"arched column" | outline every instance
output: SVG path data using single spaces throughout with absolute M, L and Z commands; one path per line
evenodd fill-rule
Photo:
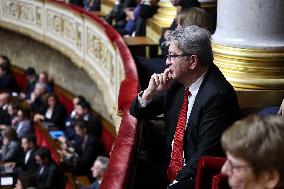
M 214 62 L 221 70 L 226 77 L 236 88 L 249 89 L 257 89 L 266 90 L 277 89 L 279 90 L 284 89 L 284 25 L 284 13 L 283 9 L 284 5 L 284 1 L 280 0 L 269 1 L 265 0 L 218 0 L 217 12 L 218 11 L 216 32 L 212 37 L 214 57 Z

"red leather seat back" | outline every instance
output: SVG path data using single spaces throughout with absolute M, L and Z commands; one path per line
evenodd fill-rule
M 212 180 L 214 176 L 220 173 L 222 166 L 225 162 L 226 160 L 225 158 L 215 157 L 205 156 L 201 158 L 200 159 L 198 163 L 197 173 L 196 180 L 195 188 L 198 189 L 211 189 L 212 184 Z

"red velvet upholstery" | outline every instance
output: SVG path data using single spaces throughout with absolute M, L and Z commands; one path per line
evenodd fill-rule
M 60 162 L 60 157 L 57 151 L 58 147 L 54 140 L 53 140 L 47 132 L 47 131 L 41 124 L 37 123 L 35 125 L 34 123 L 34 128 L 35 134 L 37 137 L 37 142 L 38 146 L 43 147 L 47 147 L 50 151 L 53 159 L 59 166 Z
M 216 157 L 204 156 L 199 160 L 198 164 L 196 180 L 195 188 L 198 189 L 210 189 L 212 184 L 212 180 L 214 176 L 220 173 L 222 165 L 225 163 L 226 159 L 224 158 Z
M 133 177 L 132 173 L 134 168 L 135 154 L 138 146 L 138 142 L 140 133 L 140 127 L 138 127 L 137 119 L 133 117 L 129 114 L 129 108 L 133 99 L 136 97 L 138 90 L 138 77 L 136 68 L 135 63 L 127 47 L 121 37 L 117 38 L 115 36 L 116 40 L 114 42 L 118 49 L 123 63 L 125 75 L 125 79 L 121 82 L 118 100 L 118 110 L 122 115 L 122 119 L 118 135 L 115 141 L 108 168 L 104 176 L 100 189 L 125 189 L 130 183 Z M 113 32 L 117 35 L 117 32 Z
M 228 177 L 226 175 L 222 174 L 217 174 L 219 175 L 215 175 L 213 178 L 212 183 L 212 188 L 210 189 L 230 189 L 229 185 L 228 184 Z
M 15 71 L 17 70 L 13 71 L 13 75 L 15 78 L 19 86 L 22 91 L 25 89 L 26 83 L 27 81 L 25 75 L 23 74 L 19 71 Z

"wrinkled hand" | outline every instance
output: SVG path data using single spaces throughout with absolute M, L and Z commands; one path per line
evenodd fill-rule
M 278 115 L 284 115 L 284 99 L 283 99 L 280 107 L 278 113 Z
M 170 85 L 170 84 L 173 79 L 170 73 L 171 73 L 171 69 L 169 68 L 167 68 L 164 72 L 160 74 L 156 74 L 156 73 L 152 75 L 150 80 L 149 83 L 148 87 L 144 92 L 142 96 L 142 99 L 147 100 L 149 100 L 156 96 L 158 94 L 168 89 Z

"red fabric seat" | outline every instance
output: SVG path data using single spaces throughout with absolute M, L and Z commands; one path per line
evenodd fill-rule
M 222 167 L 226 160 L 225 158 L 215 157 L 205 156 L 201 158 L 200 159 L 198 163 L 197 173 L 195 187 L 197 189 L 211 189 L 212 184 L 212 180 L 214 176 L 220 173 Z
M 210 189 L 230 189 L 229 185 L 228 184 L 228 177 L 226 175 L 222 174 L 217 174 L 219 175 L 215 175 L 213 178 L 212 183 L 212 188 Z

